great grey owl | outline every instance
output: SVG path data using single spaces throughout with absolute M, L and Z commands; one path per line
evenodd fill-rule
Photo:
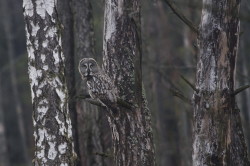
M 84 59 L 80 60 L 78 68 L 83 80 L 87 80 L 87 85 L 91 98 L 99 101 L 106 106 L 112 110 L 117 110 L 117 97 L 118 93 L 113 81 L 110 78 L 106 73 L 102 71 L 102 70 L 97 63 L 93 58 L 82 58 Z

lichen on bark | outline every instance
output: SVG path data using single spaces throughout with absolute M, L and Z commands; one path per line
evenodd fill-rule
M 146 96 L 142 94 L 142 84 L 140 76 L 141 70 L 140 62 L 141 58 L 140 41 L 140 1 L 107 0 L 105 4 L 104 29 L 104 42 L 103 47 L 104 51 L 103 60 L 103 70 L 114 80 L 116 88 L 118 88 L 119 98 L 133 105 L 133 109 L 119 108 L 118 114 L 112 115 L 114 113 L 108 114 L 108 115 L 113 141 L 115 166 L 135 165 L 154 166 L 155 164 L 155 157 L 151 124 L 151 117 L 150 112 L 147 106 Z
M 236 0 L 203 0 L 203 6 L 199 37 L 200 54 L 198 64 L 197 66 L 196 85 L 197 92 L 195 92 L 193 97 L 194 105 L 194 129 L 193 152 L 193 165 L 197 166 L 210 165 L 219 165 L 223 166 L 230 165 L 240 165 L 245 166 L 249 165 L 246 146 L 240 118 L 239 110 L 236 103 L 234 93 L 235 69 L 239 38 L 239 11 L 240 1 Z

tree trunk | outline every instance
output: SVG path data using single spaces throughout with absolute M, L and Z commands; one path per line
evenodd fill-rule
M 16 70 L 14 62 L 14 53 L 13 38 L 11 30 L 12 29 L 10 13 L 9 15 L 7 10 L 11 8 L 8 5 L 8 1 L 4 0 L 1 0 L 1 10 L 3 13 L 3 25 L 5 33 L 6 40 L 7 46 L 7 55 L 9 59 L 10 71 L 11 87 L 13 91 L 13 99 L 15 106 L 15 110 L 17 114 L 18 130 L 19 128 L 20 134 L 20 139 L 25 165 L 29 166 L 31 165 L 31 161 L 28 150 L 27 143 L 26 133 L 23 118 L 23 112 L 19 95 L 17 81 Z
M 7 147 L 6 135 L 4 122 L 4 118 L 3 101 L 2 84 L 2 76 L 0 76 L 0 166 L 8 166 L 10 165 L 9 160 L 8 152 Z
M 69 106 L 69 111 L 72 123 L 73 138 L 75 151 L 78 157 L 78 160 L 76 160 L 76 165 L 79 166 L 80 164 L 80 152 L 78 132 L 77 114 L 76 107 L 76 102 L 75 98 L 76 98 L 75 77 L 75 64 L 74 57 L 75 59 L 74 50 L 74 35 L 73 14 L 70 5 L 71 5 L 70 1 L 66 0 L 59 0 L 61 1 L 57 1 L 58 16 L 61 24 L 62 24 L 63 28 L 62 29 L 62 49 L 65 56 L 65 75 L 67 86 L 69 98 L 68 102 Z M 82 124 L 81 127 L 85 127 Z
M 28 67 L 31 89 L 33 108 L 34 138 L 35 136 L 35 157 L 33 161 L 35 165 L 74 165 L 75 157 L 72 135 L 72 129 L 68 106 L 68 92 L 65 80 L 65 58 L 62 51 L 60 31 L 61 33 L 61 26 L 58 21 L 58 14 L 56 8 L 56 0 L 50 0 L 44 1 L 36 0 L 24 0 L 23 4 L 24 10 L 24 16 L 26 25 L 28 60 Z
M 77 119 L 79 128 L 78 129 L 79 137 L 79 141 L 81 164 L 83 166 L 100 166 L 111 165 L 109 162 L 105 161 L 103 157 L 97 154 L 107 153 L 107 146 L 104 146 L 107 144 L 104 139 L 104 136 L 107 132 L 109 135 L 109 131 L 105 132 L 103 131 L 107 130 L 103 124 L 105 119 L 101 115 L 102 113 L 98 111 L 103 111 L 83 100 L 79 100 L 77 103 Z M 92 8 L 91 4 L 89 0 L 73 0 L 71 5 L 74 18 L 74 51 L 77 64 L 81 58 L 96 58 L 94 47 L 94 38 Z M 80 81 L 79 74 L 76 77 L 78 83 L 77 86 L 78 91 L 78 95 L 88 93 L 86 86 L 86 81 Z
M 199 61 L 197 67 L 197 77 L 196 88 L 197 90 L 194 94 L 194 129 L 193 152 L 193 165 L 198 166 L 208 165 L 225 166 L 248 166 L 249 162 L 247 156 L 247 150 L 244 138 L 240 116 L 235 100 L 234 91 L 234 80 L 235 67 L 239 38 L 239 9 L 240 1 L 236 0 L 203 0 L 203 7 L 201 20 L 199 41 L 200 53 Z
M 111 129 L 114 152 L 114 160 L 116 166 L 126 166 L 124 165 L 136 166 L 140 165 L 147 166 L 155 166 L 155 158 L 152 132 L 151 125 L 151 118 L 144 92 L 142 92 L 141 71 L 141 64 L 140 21 L 140 4 L 138 0 L 131 1 L 115 0 L 107 0 L 105 4 L 104 29 L 104 50 L 103 65 L 104 69 L 111 79 L 113 79 L 118 90 L 118 97 L 127 102 L 132 103 L 133 108 L 129 109 L 119 106 L 117 114 L 109 110 L 108 117 Z

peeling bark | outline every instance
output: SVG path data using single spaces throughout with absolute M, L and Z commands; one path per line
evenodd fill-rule
M 235 101 L 234 90 L 234 81 L 235 65 L 238 47 L 239 37 L 239 12 L 240 0 L 203 0 L 203 7 L 201 20 L 199 41 L 200 53 L 199 61 L 197 67 L 197 76 L 196 87 L 199 92 L 194 94 L 194 129 L 193 152 L 193 165 L 198 166 L 208 165 L 225 166 L 234 166 L 238 165 L 243 166 L 248 166 L 249 162 L 247 156 L 247 150 L 246 146 L 240 118 L 239 110 Z
M 69 116 L 68 103 L 68 93 L 65 81 L 65 75 L 64 71 L 65 67 L 65 61 L 61 46 L 60 25 L 58 21 L 58 16 L 56 8 L 56 0 L 50 0 L 44 1 L 40 0 L 23 0 L 24 16 L 26 27 L 28 58 L 28 69 L 30 81 L 33 107 L 33 116 L 35 145 L 35 156 L 33 161 L 34 165 L 62 165 L 60 166 L 74 165 L 75 156 L 72 135 L 72 130 L 71 121 Z
M 136 166 L 140 165 L 147 166 L 155 166 L 155 156 L 151 124 L 151 117 L 150 112 L 147 106 L 147 102 L 145 96 L 145 92 L 142 91 L 141 72 L 141 64 L 140 21 L 140 1 L 136 0 L 132 1 L 114 0 L 107 0 L 105 4 L 104 29 L 104 45 L 103 68 L 108 75 L 113 79 L 118 89 L 119 94 L 119 98 L 121 98 L 125 101 L 133 104 L 134 108 L 130 110 L 120 107 L 116 115 L 111 111 L 109 111 L 108 117 L 111 129 L 114 152 L 114 160 L 116 166 Z

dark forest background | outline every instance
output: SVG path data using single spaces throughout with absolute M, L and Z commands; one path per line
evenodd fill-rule
M 188 99 L 191 99 L 193 91 L 190 87 L 184 80 L 185 79 L 192 83 L 195 83 L 196 59 L 196 34 L 191 31 L 172 11 L 164 1 L 153 1 L 147 0 L 142 2 L 142 33 L 143 55 L 143 79 L 150 108 L 153 118 L 153 125 L 158 165 L 163 166 L 191 166 L 192 142 L 192 123 L 193 109 Z M 20 166 L 24 165 L 24 148 L 28 149 L 29 157 L 33 158 L 33 136 L 32 113 L 31 95 L 27 71 L 27 59 L 26 46 L 25 27 L 23 17 L 22 1 L 18 0 L 9 0 L 7 8 L 0 8 L 0 117 L 0 152 L 7 151 L 7 155 L 5 159 L 9 161 L 11 166 Z M 249 84 L 250 80 L 250 0 L 242 0 L 240 16 L 241 24 L 241 32 L 236 77 L 236 87 Z M 104 6 L 102 1 L 96 0 L 91 1 L 93 10 L 96 54 L 100 61 L 102 55 L 103 21 Z M 248 89 L 238 95 L 237 97 L 248 147 L 250 147 L 250 90 Z M 185 16 L 194 22 L 195 25 L 199 25 L 201 14 L 201 0 L 175 0 L 175 2 Z M 11 60 L 7 55 L 9 50 L 8 44 L 12 45 L 14 57 L 14 69 L 10 66 Z M 16 84 L 11 84 L 11 72 L 12 68 L 16 73 Z M 20 138 L 22 129 L 25 134 L 25 140 L 24 147 Z M 4 27 L 6 21 L 11 21 L 11 26 L 7 31 Z M 22 114 L 19 114 L 16 106 L 20 101 Z M 13 86 L 17 86 L 18 98 L 15 97 L 16 93 Z M 19 124 L 20 120 L 24 122 L 24 128 Z M 186 98 L 179 99 L 180 94 Z M 5 137 L 5 141 L 1 140 Z

